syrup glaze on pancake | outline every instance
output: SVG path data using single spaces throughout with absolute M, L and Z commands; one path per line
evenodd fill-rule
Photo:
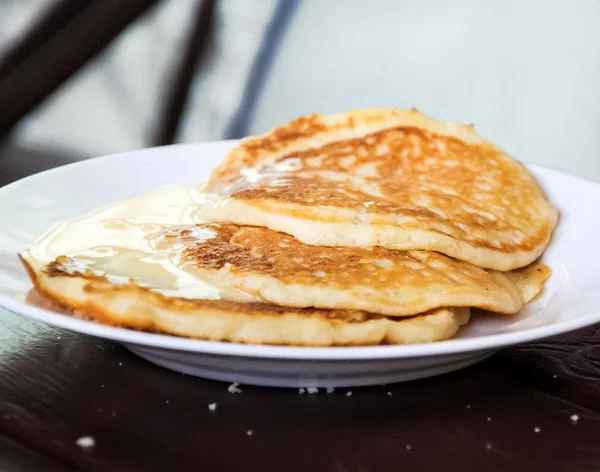
M 492 144 L 482 139 L 469 127 L 432 120 L 415 111 L 389 110 L 367 110 L 329 116 L 313 115 L 284 125 L 261 137 L 243 141 L 214 172 L 206 186 L 207 190 L 215 192 L 212 200 L 208 199 L 203 215 L 214 221 L 263 226 L 290 234 L 306 244 L 338 246 L 383 246 L 391 249 L 410 250 L 416 249 L 433 250 L 488 268 L 507 270 L 527 265 L 538 257 L 546 247 L 558 218 L 557 210 L 549 204 L 533 176 L 519 163 Z M 258 169 L 244 170 L 245 166 L 259 166 Z
M 170 296 L 203 299 L 223 299 L 242 302 L 254 302 L 261 301 L 231 287 L 218 286 L 216 281 L 203 279 L 201 274 L 183 270 L 177 262 L 178 252 L 188 244 L 203 238 L 203 230 L 193 225 L 196 221 L 194 214 L 198 206 L 196 202 L 198 193 L 196 187 L 170 186 L 137 197 L 117 202 L 74 219 L 57 224 L 21 255 L 35 270 L 40 271 L 61 256 L 69 256 L 69 264 L 62 267 L 73 272 L 83 272 L 89 270 L 98 275 L 105 275 L 113 284 L 127 284 L 131 280 L 142 287 L 146 287 Z M 173 229 L 190 228 L 190 234 L 179 239 L 167 238 L 168 245 L 161 241 Z
M 215 341 L 226 341 L 242 343 L 306 346 L 333 346 L 424 343 L 440 341 L 451 338 L 469 320 L 470 308 L 441 308 L 409 318 L 391 319 L 380 315 L 357 310 L 328 310 L 286 307 L 262 303 L 243 303 L 220 300 L 192 299 L 167 296 L 139 286 L 134 283 L 115 285 L 105 277 L 95 275 L 89 271 L 84 273 L 74 272 L 67 257 L 60 258 L 43 271 L 36 271 L 24 258 L 22 261 L 43 301 L 50 302 L 70 311 L 76 317 L 93 320 L 107 325 Z

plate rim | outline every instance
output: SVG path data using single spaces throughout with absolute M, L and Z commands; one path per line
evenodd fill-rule
M 77 333 L 93 336 L 126 344 L 133 344 L 153 348 L 220 356 L 234 356 L 247 358 L 332 361 L 355 360 L 400 359 L 458 354 L 477 351 L 492 350 L 543 339 L 600 323 L 600 310 L 575 319 L 513 332 L 486 335 L 465 339 L 452 339 L 439 342 L 409 345 L 334 347 L 315 347 L 259 345 L 204 340 L 144 332 L 105 325 L 92 321 L 82 320 L 19 302 L 9 296 L 0 293 L 0 306 L 14 314 Z M 87 166 L 118 159 L 174 148 L 235 145 L 239 140 L 222 140 L 197 143 L 176 144 L 117 153 L 75 162 L 29 176 L 0 188 L 0 200 L 8 192 L 15 191 L 23 185 L 34 184 L 37 179 L 44 179 L 56 173 L 67 172 L 75 167 Z M 549 173 L 561 178 L 565 178 L 594 186 L 600 193 L 600 183 L 595 182 L 548 167 L 531 164 L 523 165 L 537 173 Z

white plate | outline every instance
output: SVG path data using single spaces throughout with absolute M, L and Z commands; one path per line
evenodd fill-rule
M 47 311 L 25 301 L 32 286 L 16 256 L 56 222 L 77 216 L 106 204 L 153 190 L 161 186 L 175 183 L 192 184 L 201 182 L 235 142 L 224 142 L 156 148 L 81 162 L 39 174 L 0 189 L 0 305 L 12 312 L 63 328 L 120 342 L 139 356 L 164 367 L 189 374 L 224 381 L 258 385 L 288 387 L 327 386 L 336 387 L 381 384 L 421 378 L 453 371 L 475 363 L 505 347 L 571 331 L 600 321 L 600 255 L 592 250 L 600 239 L 600 225 L 592 213 L 600 202 L 600 185 L 536 166 L 531 168 L 561 212 L 561 223 L 543 260 L 552 267 L 553 274 L 542 296 L 514 317 L 476 317 L 454 340 L 422 345 L 333 348 L 310 348 L 245 345 L 202 341 L 115 328 L 75 319 L 57 312 Z

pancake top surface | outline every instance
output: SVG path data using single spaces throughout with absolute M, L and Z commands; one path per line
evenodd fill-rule
M 382 248 L 330 247 L 305 245 L 288 235 L 259 227 L 238 226 L 231 224 L 212 224 L 201 226 L 211 231 L 212 237 L 204 238 L 188 246 L 182 253 L 183 262 L 196 266 L 218 269 L 229 267 L 233 272 L 267 274 L 280 280 L 296 283 L 331 285 L 349 288 L 358 285 L 369 286 L 375 291 L 392 287 L 410 287 L 416 289 L 425 289 L 429 286 L 439 283 L 471 284 L 485 290 L 492 290 L 498 288 L 488 271 L 467 263 L 457 261 L 437 253 L 426 251 L 395 251 Z
M 537 279 L 538 292 L 550 271 L 543 265 L 529 267 L 526 272 L 518 271 L 505 274 L 488 270 L 429 251 L 396 251 L 383 248 L 331 247 L 305 245 L 288 235 L 260 227 L 212 224 L 202 225 L 204 237 L 188 245 L 180 254 L 180 267 L 189 272 L 195 270 L 223 285 L 232 286 L 258 298 L 285 306 L 313 306 L 323 308 L 360 309 L 376 313 L 401 316 L 412 315 L 441 306 L 473 306 L 503 313 L 513 313 L 519 310 L 524 302 L 521 285 Z M 519 274 L 524 282 L 520 283 L 515 274 Z
M 546 246 L 557 221 L 557 212 L 546 200 L 537 182 L 523 166 L 492 144 L 482 139 L 469 127 L 433 121 L 414 111 L 374 110 L 323 117 L 316 115 L 283 126 L 262 137 L 243 141 L 214 172 L 206 188 L 216 191 L 221 197 L 208 208 L 208 218 L 244 224 L 258 224 L 289 233 L 308 244 L 353 245 L 351 240 L 312 228 L 313 235 L 304 233 L 300 221 L 346 225 L 346 231 L 373 233 L 378 226 L 391 226 L 392 238 L 365 237 L 358 245 L 381 245 L 396 249 L 424 249 L 435 250 L 487 267 L 505 270 L 525 265 L 536 259 Z M 244 170 L 245 166 L 258 166 L 256 170 Z

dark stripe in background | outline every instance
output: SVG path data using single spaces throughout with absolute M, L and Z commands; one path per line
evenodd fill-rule
M 294 15 L 300 0 L 279 0 L 273 16 L 266 29 L 266 33 L 256 59 L 252 67 L 248 82 L 245 88 L 242 100 L 225 135 L 225 139 L 236 139 L 246 136 L 258 101 L 273 63 L 277 55 L 281 41 Z

